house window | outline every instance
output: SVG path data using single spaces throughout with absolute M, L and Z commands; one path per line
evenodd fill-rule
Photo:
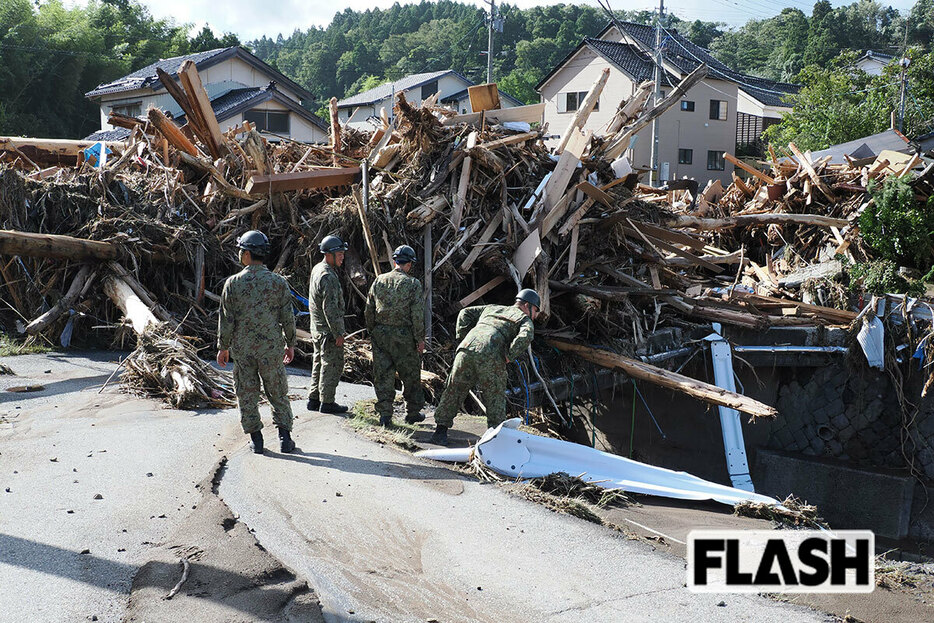
M 689 165 L 693 163 L 693 149 L 679 149 L 679 155 L 678 153 L 679 160 L 679 164 L 685 164 Z
M 726 101 L 718 100 L 710 100 L 710 105 L 709 118 L 712 120 L 727 120 L 727 113 L 728 109 Z
M 725 170 L 724 151 L 710 150 L 707 153 L 707 170 L 712 170 L 721 171 Z
M 438 92 L 438 82 L 439 81 L 435 80 L 423 85 L 421 88 L 421 99 L 424 100 Z
M 693 112 L 695 109 L 695 101 L 682 100 L 680 103 L 680 107 L 681 111 L 689 112 Z
M 557 99 L 558 113 L 573 112 L 578 110 L 588 95 L 588 91 L 582 91 L 578 92 L 567 92 L 559 93 Z M 599 111 L 599 98 L 594 106 L 593 111 Z
M 255 124 L 257 130 L 275 133 L 288 134 L 290 130 L 289 113 L 284 111 L 274 111 L 258 109 L 254 109 L 244 113 L 244 120 L 249 122 Z
M 135 117 L 141 116 L 142 110 L 142 102 L 134 102 L 130 103 L 117 105 L 111 107 L 111 112 L 128 116 Z

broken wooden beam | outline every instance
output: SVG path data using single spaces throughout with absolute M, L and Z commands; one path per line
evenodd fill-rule
M 828 227 L 845 227 L 850 223 L 846 219 L 834 218 L 820 215 L 808 214 L 763 213 L 759 214 L 749 214 L 723 218 L 704 218 L 680 215 L 670 218 L 663 222 L 664 226 L 675 228 L 687 228 L 699 230 L 719 230 L 745 226 L 777 224 L 798 224 Z
M 582 103 L 574 115 L 558 144 L 554 149 L 554 153 L 560 155 L 564 150 L 574 131 L 585 126 L 586 122 L 597 103 L 610 75 L 610 68 L 606 66 L 591 87 Z
M 485 246 L 490 240 L 499 228 L 504 218 L 504 213 L 500 210 L 490 222 L 485 229 L 478 240 L 474 243 L 474 247 L 461 265 L 460 270 L 465 273 L 470 270 L 471 266 L 485 249 Z
M 746 164 L 728 152 L 724 152 L 724 159 L 731 163 L 735 166 L 750 174 L 768 184 L 776 184 L 775 179 L 759 170 Z
M 463 308 L 468 306 L 505 281 L 505 277 L 501 276 L 497 276 L 492 279 L 469 294 L 461 299 L 458 303 L 459 308 Z
M 178 71 L 180 81 L 187 95 L 193 112 L 197 117 L 197 124 L 204 130 L 207 146 L 213 159 L 220 158 L 226 150 L 225 142 L 206 91 L 203 85 L 195 63 L 189 59 L 183 62 Z
M 113 260 L 119 256 L 119 249 L 116 245 L 106 242 L 93 241 L 62 235 L 32 233 L 8 230 L 0 230 L 0 255 L 12 255 L 61 259 L 66 259 L 76 261 L 99 260 Z
M 51 165 L 58 165 L 75 166 L 79 154 L 100 141 L 92 141 L 61 139 L 32 138 L 1 136 L 0 141 L 0 152 L 7 151 L 23 154 L 33 162 Z M 126 142 L 105 141 L 104 145 L 113 151 L 122 153 L 126 146 Z
M 603 367 L 619 370 L 634 378 L 655 384 L 699 399 L 709 403 L 735 409 L 756 417 L 774 418 L 778 413 L 775 408 L 743 395 L 661 368 L 608 351 L 594 348 L 581 344 L 554 339 L 547 339 L 548 343 L 561 351 L 570 353 Z
M 261 194 L 349 185 L 356 182 L 361 173 L 360 167 L 324 167 L 306 171 L 261 175 L 253 175 L 248 182 L 245 191 L 250 194 Z
M 92 268 L 88 265 L 83 265 L 75 276 L 68 290 L 53 307 L 27 325 L 25 330 L 28 335 L 37 335 L 46 329 L 67 311 L 78 299 L 92 278 Z
M 342 146 L 341 127 L 338 114 L 338 101 L 336 97 L 332 97 L 329 102 L 330 128 L 330 144 L 332 152 L 332 161 L 336 166 L 339 160 L 339 156 Z
M 452 224 L 456 232 L 459 229 L 467 199 L 468 192 L 469 192 L 472 161 L 469 151 L 475 147 L 478 136 L 476 132 L 471 132 L 468 136 L 465 143 L 465 151 L 469 154 L 464 157 L 458 185 L 457 194 L 455 198 L 452 217 Z
M 153 107 L 148 110 L 147 115 L 151 123 L 162 135 L 171 144 L 180 151 L 195 157 L 199 157 L 200 153 L 196 146 L 184 135 L 178 125 L 167 117 L 160 109 Z M 170 163 L 163 163 L 167 165 Z

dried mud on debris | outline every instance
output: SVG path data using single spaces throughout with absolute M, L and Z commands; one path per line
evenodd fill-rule
M 415 107 L 400 94 L 373 132 L 342 127 L 333 114 L 330 145 L 306 145 L 287 140 L 270 142 L 248 123 L 221 133 L 192 66 L 181 68 L 187 79 L 171 91 L 189 121 L 182 128 L 155 108 L 139 119 L 113 115 L 110 123 L 130 129 L 128 140 L 109 144 L 106 162 L 84 161 L 82 142 L 0 138 L 0 251 L 5 307 L 0 316 L 7 331 L 19 321 L 27 333 L 58 343 L 127 340 L 138 347 L 124 363 L 126 385 L 179 406 L 229 406 L 232 399 L 230 376 L 200 362 L 213 353 L 219 293 L 226 277 L 237 271 L 235 242 L 248 229 L 262 229 L 271 239 L 268 267 L 289 279 L 301 312 L 310 268 L 318 260 L 317 243 L 329 233 L 349 241 L 343 273 L 350 338 L 343 380 L 360 381 L 367 377 L 371 355 L 362 320 L 365 294 L 375 275 L 389 269 L 391 248 L 404 242 L 417 249 L 433 329 L 422 376 L 432 398 L 439 394 L 457 346 L 452 330 L 458 309 L 472 304 L 510 300 L 518 286 L 534 287 L 544 300 L 532 359 L 508 366 L 511 387 L 525 387 L 534 379 L 593 373 L 597 365 L 757 417 L 774 417 L 774 407 L 633 358 L 648 353 L 648 336 L 669 328 L 689 347 L 710 332 L 710 322 L 751 329 L 781 326 L 856 326 L 862 293 L 845 294 L 834 280 L 843 270 L 840 258 L 856 263 L 874 259 L 859 233 L 858 216 L 870 206 L 869 184 L 904 177 L 920 200 L 932 195 L 932 166 L 918 158 L 851 160 L 842 165 L 808 157 L 791 142 L 754 167 L 727 155 L 743 176 L 699 188 L 681 180 L 661 189 L 642 184 L 623 157 L 631 139 L 706 74 L 702 65 L 658 104 L 651 105 L 652 83 L 643 84 L 598 134 L 581 130 L 593 107 L 586 102 L 565 129 L 540 127 L 541 105 L 458 115 L 429 98 Z M 595 99 L 608 81 L 606 73 L 590 89 Z M 299 330 L 299 350 L 309 351 L 308 332 Z M 535 412 L 533 418 L 566 419 L 566 414 Z M 549 132 L 561 138 L 549 148 L 543 139 Z

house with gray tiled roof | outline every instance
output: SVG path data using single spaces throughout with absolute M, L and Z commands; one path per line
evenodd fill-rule
M 185 124 L 184 113 L 162 84 L 156 71 L 160 68 L 175 78 L 183 61 L 190 60 L 195 63 L 222 131 L 249 121 L 272 141 L 282 137 L 305 142 L 327 142 L 328 126 L 307 108 L 313 105 L 313 96 L 305 89 L 240 46 L 224 48 L 161 60 L 92 90 L 85 95 L 99 104 L 101 112 L 101 130 L 87 138 L 94 140 L 119 140 L 128 134 L 127 130 L 110 126 L 107 121 L 113 111 L 132 116 L 144 116 L 150 106 L 159 107 L 181 124 Z
M 392 115 L 392 103 L 397 93 L 404 93 L 408 102 L 417 105 L 423 100 L 436 93 L 440 95 L 437 101 L 460 114 L 473 113 L 469 100 L 467 88 L 476 84 L 472 81 L 454 70 L 446 70 L 408 75 L 395 81 L 388 81 L 376 87 L 343 99 L 338 102 L 338 115 L 341 123 L 361 129 L 372 129 L 371 121 L 379 120 L 381 108 L 385 108 L 388 115 Z M 501 107 L 507 108 L 524 105 L 523 103 L 505 92 L 499 91 Z
M 708 65 L 708 75 L 683 96 L 682 101 L 660 117 L 658 179 L 667 180 L 688 177 L 700 180 L 719 179 L 727 183 L 731 179 L 732 165 L 723 158 L 723 152 L 738 153 L 755 146 L 763 130 L 791 109 L 787 97 L 797 92 L 798 86 L 745 75 L 730 68 L 673 30 L 663 30 L 662 55 L 662 94 L 670 92 L 682 79 L 702 63 Z M 606 67 L 612 71 L 596 108 L 588 120 L 587 127 L 596 131 L 607 124 L 622 101 L 634 94 L 642 82 L 654 79 L 655 27 L 619 21 L 619 27 L 610 23 L 597 37 L 585 39 L 541 80 L 536 88 L 545 104 L 544 120 L 549 127 L 564 130 L 597 78 Z M 637 134 L 627 154 L 635 168 L 650 169 L 652 130 L 648 127 Z

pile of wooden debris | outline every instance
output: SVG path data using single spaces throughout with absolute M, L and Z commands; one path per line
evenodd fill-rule
M 668 326 L 701 328 L 713 321 L 753 328 L 794 325 L 848 325 L 858 316 L 853 301 L 814 295 L 813 280 L 829 275 L 838 255 L 860 262 L 870 256 L 859 239 L 857 218 L 866 205 L 868 180 L 904 175 L 925 163 L 878 160 L 837 165 L 811 160 L 791 143 L 787 157 L 771 156 L 765 172 L 727 155 L 727 159 L 749 175 L 725 188 L 718 182 L 701 189 L 681 180 L 661 189 L 642 184 L 624 156 L 632 139 L 707 73 L 702 65 L 656 106 L 650 105 L 651 83 L 622 104 L 602 137 L 582 130 L 610 74 L 604 71 L 553 148 L 545 147 L 548 128 L 539 126 L 543 105 L 495 109 L 495 84 L 472 88 L 479 114 L 457 115 L 428 99 L 414 107 L 399 94 L 392 118 L 383 110 L 383 125 L 371 133 L 341 127 L 331 102 L 331 142 L 327 146 L 268 141 L 248 123 L 221 133 L 193 64 L 180 68 L 179 79 L 159 76 L 186 115 L 183 127 L 155 108 L 140 119 L 111 115 L 110 123 L 132 129 L 127 142 L 98 144 L 73 141 L 0 138 L 0 270 L 6 331 L 18 320 L 24 332 L 67 343 L 87 329 L 132 325 L 141 342 L 134 363 L 127 363 L 137 386 L 164 395 L 174 404 L 229 403 L 229 383 L 199 364 L 195 354 L 212 355 L 219 292 L 226 277 L 238 270 L 235 241 L 246 229 L 262 229 L 271 239 L 270 267 L 290 280 L 300 320 L 305 318 L 308 275 L 323 236 L 335 233 L 350 243 L 344 271 L 350 330 L 358 341 L 345 371 L 347 380 L 364 380 L 368 355 L 361 316 L 366 292 L 375 275 L 390 268 L 392 248 L 406 242 L 417 250 L 426 291 L 431 337 L 425 377 L 437 392 L 456 347 L 452 330 L 458 309 L 483 302 L 509 302 L 519 286 L 534 287 L 543 297 L 541 330 L 554 348 L 703 399 L 761 416 L 774 415 L 775 409 L 739 395 L 633 359 L 653 332 Z M 930 164 L 913 181 L 918 194 L 932 194 Z M 535 356 L 511 373 L 524 380 L 538 373 Z M 174 343 L 169 330 L 185 339 Z

